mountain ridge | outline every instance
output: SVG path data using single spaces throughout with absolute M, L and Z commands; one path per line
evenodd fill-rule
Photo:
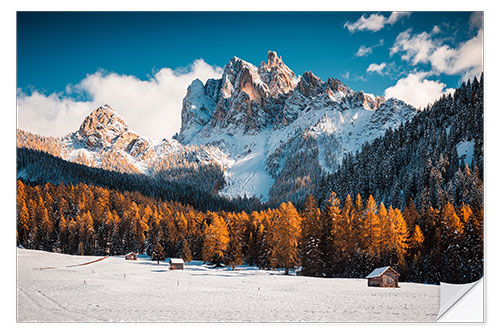
M 233 198 L 238 196 L 257 197 L 262 201 L 300 200 L 318 186 L 321 177 L 336 170 L 346 154 L 357 151 L 362 145 L 382 135 L 388 128 L 396 128 L 413 117 L 418 111 L 404 102 L 354 91 L 339 80 L 330 78 L 325 82 L 309 71 L 298 77 L 274 51 L 269 51 L 267 61 L 255 66 L 235 56 L 226 65 L 221 79 L 194 80 L 188 88 L 182 103 L 180 132 L 171 139 L 155 140 L 133 132 L 108 103 L 98 107 L 83 120 L 80 129 L 60 139 L 60 154 L 63 159 L 85 165 L 123 172 L 142 173 L 151 176 L 167 176 L 169 171 L 182 169 L 194 172 L 200 168 L 211 167 L 214 174 L 223 173 L 223 177 L 214 188 L 223 195 Z M 208 179 L 219 179 L 218 175 Z
M 269 51 L 267 62 L 263 62 L 257 67 L 234 56 L 226 65 L 221 79 L 208 81 L 205 85 L 196 80 L 189 88 L 183 102 L 181 130 L 175 138 L 183 144 L 206 145 L 217 146 L 234 161 L 227 175 L 227 187 L 221 192 L 232 197 L 242 193 L 249 195 L 256 194 L 264 201 L 270 200 L 269 192 L 288 162 L 286 155 L 290 153 L 296 155 L 305 141 L 294 137 L 313 136 L 314 140 L 309 140 L 309 149 L 335 156 L 309 156 L 314 162 L 304 161 L 311 168 L 316 168 L 318 173 L 335 171 L 345 154 L 358 150 L 362 144 L 382 135 L 388 128 L 395 128 L 409 120 L 417 113 L 416 109 L 399 100 L 373 96 L 360 91 L 354 91 L 338 79 L 330 78 L 325 82 L 309 71 L 297 77 L 274 51 Z M 298 181 L 294 184 L 288 184 L 290 188 L 305 185 L 310 192 L 317 184 L 310 183 L 302 184 Z M 309 172 L 297 175 L 287 175 L 295 178 L 310 177 Z M 277 201 L 297 198 L 275 196 Z M 322 137 L 324 144 L 318 144 L 318 137 Z

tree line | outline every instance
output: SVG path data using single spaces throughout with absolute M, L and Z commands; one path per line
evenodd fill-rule
M 353 196 L 359 192 L 365 201 L 371 194 L 378 201 L 403 209 L 413 201 L 418 208 L 431 206 L 441 210 L 448 201 L 458 206 L 463 202 L 478 209 L 483 207 L 483 170 L 484 166 L 483 147 L 483 74 L 479 79 L 475 78 L 466 82 L 452 94 L 443 95 L 440 99 L 417 114 L 412 120 L 395 130 L 389 129 L 384 136 L 364 145 L 360 151 L 346 156 L 337 171 L 324 178 L 317 190 L 319 201 L 325 200 L 333 189 L 340 197 Z M 467 156 L 459 156 L 459 146 L 470 145 L 474 150 Z
M 333 191 L 320 207 L 312 196 L 308 197 L 302 210 L 298 211 L 292 203 L 282 203 L 279 207 L 247 212 L 209 211 L 203 212 L 177 202 L 166 201 L 136 192 L 123 191 L 82 183 L 74 185 L 32 184 L 17 180 L 17 242 L 25 248 L 84 255 L 116 255 L 134 251 L 151 255 L 161 252 L 170 257 L 182 257 L 188 262 L 194 259 L 202 260 L 215 265 L 223 264 L 235 267 L 242 264 L 255 265 L 263 269 L 284 268 L 287 273 L 289 269 L 301 267 L 301 274 L 322 277 L 343 277 L 360 278 L 366 276 L 375 267 L 390 265 L 400 272 L 402 281 L 433 283 L 441 281 L 452 283 L 473 282 L 483 275 L 483 212 L 465 203 L 458 205 L 447 202 L 440 211 L 430 206 L 418 210 L 412 202 L 402 211 L 375 201 L 372 195 L 364 202 L 358 193 L 353 202 L 349 194 L 342 203 Z
M 48 182 L 55 184 L 74 184 L 85 183 L 117 190 L 123 192 L 127 191 L 138 192 L 146 196 L 157 198 L 161 200 L 179 202 L 185 205 L 191 205 L 198 210 L 250 210 L 259 209 L 263 206 L 257 198 L 238 197 L 230 199 L 219 195 L 215 189 L 210 190 L 206 187 L 197 187 L 193 181 L 186 182 L 182 176 L 178 181 L 170 175 L 159 174 L 156 178 L 147 175 L 121 172 L 86 166 L 78 163 L 70 162 L 45 152 L 27 148 L 17 148 L 16 164 L 19 179 L 36 184 L 44 184 Z M 216 186 L 220 177 L 211 177 L 216 170 L 221 171 L 212 165 L 196 168 L 196 176 L 194 171 L 176 169 L 171 171 L 173 175 L 180 175 L 186 173 L 191 175 L 189 179 L 205 178 L 204 182 L 213 181 L 211 186 Z

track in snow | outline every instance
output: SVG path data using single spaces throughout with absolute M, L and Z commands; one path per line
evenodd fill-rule
M 112 257 L 84 266 L 75 266 L 83 260 L 93 261 L 96 257 L 71 256 L 30 250 L 18 249 L 17 318 L 19 322 L 99 322 L 103 321 L 218 322 L 303 322 L 366 321 L 434 321 L 439 308 L 439 286 L 408 283 L 401 283 L 401 288 L 368 288 L 365 279 L 327 279 L 296 276 L 284 276 L 282 272 L 259 270 L 253 267 L 242 267 L 235 272 L 225 268 L 215 269 L 198 262 L 189 263 L 184 271 L 170 271 L 167 263 L 157 264 L 143 257 L 136 261 L 127 261 L 121 256 Z M 33 270 L 41 265 L 56 268 L 47 270 Z

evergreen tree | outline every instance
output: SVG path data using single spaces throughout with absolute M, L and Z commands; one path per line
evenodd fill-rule
M 183 239 L 183 248 L 181 256 L 182 259 L 187 263 L 192 261 L 192 253 L 189 244 L 187 240 Z
M 213 212 L 208 212 L 207 217 L 210 223 L 210 224 L 206 226 L 205 230 L 203 248 L 203 261 L 209 262 L 218 266 L 224 261 L 224 253 L 227 248 L 229 241 L 229 237 L 228 230 L 226 224 L 222 218 L 217 214 Z
M 225 264 L 231 266 L 232 270 L 234 270 L 237 266 L 242 264 L 243 262 L 243 254 L 241 248 L 241 246 L 236 234 L 232 233 L 230 235 L 230 239 L 226 253 L 225 262 Z
M 279 217 L 273 231 L 271 245 L 271 252 L 270 256 L 271 260 L 271 264 L 273 268 L 285 268 L 285 275 L 288 275 L 289 269 L 299 264 L 299 250 L 298 245 L 300 234 L 300 226 L 301 220 L 299 215 L 292 203 L 288 202 L 289 203 L 281 203 L 279 210 Z
M 165 260 L 165 255 L 164 250 L 160 242 L 157 242 L 152 252 L 151 258 L 153 261 L 157 261 L 157 264 L 159 264 L 159 261 Z
M 324 258 L 323 261 L 324 266 L 322 271 L 329 277 L 330 277 L 340 273 L 345 268 L 343 258 L 341 254 L 345 247 L 346 242 L 343 238 L 342 231 L 340 203 L 335 192 L 331 192 L 328 200 L 325 205 L 323 214 L 321 216 L 321 234 L 322 232 L 320 247 L 321 252 Z
M 316 276 L 321 276 L 324 269 L 323 254 L 320 248 L 321 235 L 322 231 L 320 220 L 321 214 L 313 195 L 309 195 L 305 203 L 305 208 L 303 212 L 301 229 L 302 229 L 301 245 L 300 256 L 303 270 L 305 275 Z
M 381 232 L 380 221 L 378 216 L 376 212 L 377 210 L 377 206 L 374 199 L 372 195 L 370 195 L 366 203 L 364 216 L 365 216 L 364 224 L 363 228 L 364 232 L 362 236 L 368 242 L 366 246 L 362 247 L 367 249 L 369 255 L 374 256 L 380 257 Z

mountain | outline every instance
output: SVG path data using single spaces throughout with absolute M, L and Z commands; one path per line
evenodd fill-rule
M 60 138 L 44 137 L 21 130 L 17 130 L 17 148 L 27 148 L 39 150 L 61 158 L 67 161 L 76 163 L 91 167 L 131 174 L 142 174 L 170 182 L 187 186 L 195 186 L 206 192 L 217 193 L 224 185 L 223 169 L 227 164 L 225 155 L 216 147 L 183 145 L 174 139 L 157 140 L 141 136 L 131 130 L 119 115 L 108 105 L 104 105 L 97 108 L 86 117 L 77 131 Z
M 266 201 L 278 202 L 285 200 L 299 201 L 316 188 L 323 173 L 335 172 L 346 154 L 359 150 L 363 144 L 381 136 L 388 128 L 396 128 L 416 115 L 416 109 L 397 99 L 386 100 L 360 91 L 356 92 L 338 80 L 330 78 L 325 82 L 309 71 L 298 77 L 275 52 L 269 51 L 267 62 L 263 62 L 257 67 L 234 56 L 226 65 L 221 80 L 208 80 L 205 85 L 197 79 L 191 84 L 183 101 L 181 132 L 175 137 L 183 144 L 218 146 L 228 157 L 229 167 L 225 170 L 226 186 L 221 192 L 231 197 L 239 195 L 255 195 Z
M 133 171 L 152 175 L 163 159 L 170 157 L 179 157 L 187 163 L 211 163 L 216 162 L 224 167 L 223 155 L 218 149 L 213 147 L 182 145 L 175 139 L 156 140 L 139 135 L 130 129 L 120 117 L 110 106 L 106 104 L 97 108 L 83 120 L 79 130 L 63 138 L 61 155 L 66 159 L 71 161 L 78 160 L 82 155 L 94 165 L 102 167 L 111 162 L 124 164 Z M 104 157 L 108 155 L 112 156 L 113 160 Z
M 315 192 L 325 175 L 336 171 L 347 154 L 356 152 L 365 144 L 384 134 L 386 130 L 397 128 L 417 114 L 416 109 L 397 99 L 386 99 L 359 91 L 354 91 L 339 80 L 330 78 L 325 82 L 309 71 L 298 77 L 275 52 L 269 51 L 267 60 L 257 67 L 234 56 L 225 67 L 221 79 L 210 79 L 205 83 L 195 79 L 187 90 L 181 109 L 182 123 L 181 130 L 174 138 L 159 140 L 144 137 L 132 131 L 121 117 L 107 104 L 97 108 L 86 117 L 77 131 L 62 138 L 46 138 L 18 130 L 18 147 L 40 149 L 71 162 L 127 173 L 137 173 L 202 187 L 208 192 L 219 193 L 231 198 L 255 196 L 264 202 L 278 203 L 284 201 L 302 202 L 307 194 Z
M 444 95 L 430 106 L 424 109 L 409 122 L 396 129 L 387 131 L 384 135 L 363 146 L 361 150 L 355 154 L 346 157 L 337 171 L 328 175 L 322 183 L 316 194 L 325 201 L 331 191 L 335 191 L 341 199 L 350 195 L 352 199 L 359 193 L 364 201 L 372 194 L 377 202 L 383 202 L 387 207 L 392 206 L 401 208 L 413 205 L 419 208 L 431 206 L 440 210 L 449 202 L 469 204 L 473 209 L 483 209 L 483 199 L 484 139 L 483 132 L 483 77 L 466 82 L 452 94 Z

